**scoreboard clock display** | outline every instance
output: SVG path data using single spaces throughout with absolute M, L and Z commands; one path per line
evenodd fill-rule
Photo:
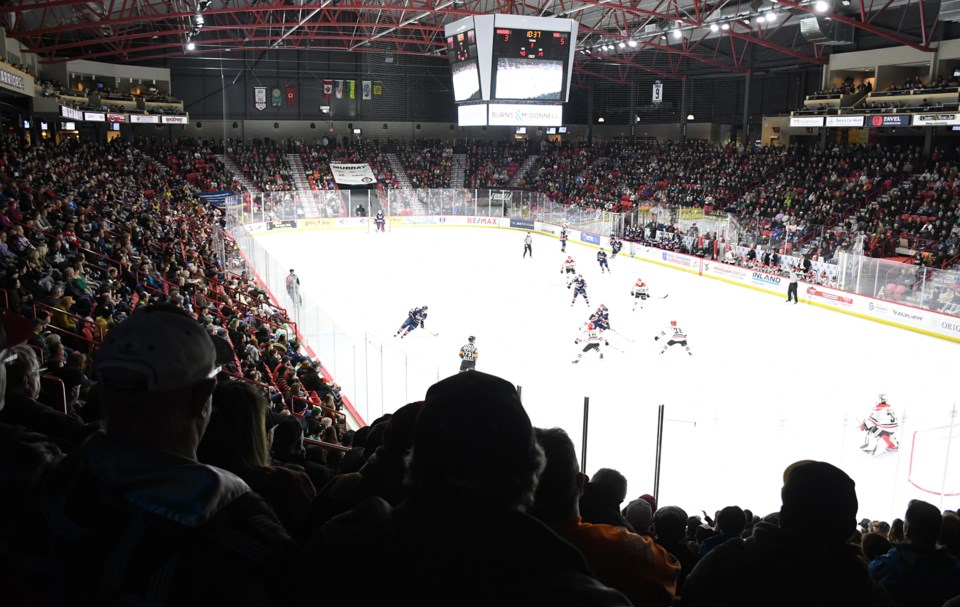
M 565 99 L 566 71 L 570 55 L 571 33 L 545 30 L 495 27 L 493 45 L 494 75 L 492 86 L 492 98 L 502 100 L 551 101 Z
M 479 100 L 481 96 L 480 79 L 476 34 L 472 29 L 446 37 L 447 54 L 451 67 L 453 80 L 454 96 L 456 102 Z

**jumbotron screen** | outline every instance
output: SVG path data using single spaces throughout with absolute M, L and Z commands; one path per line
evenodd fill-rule
M 457 102 L 481 100 L 480 76 L 477 55 L 477 45 L 475 31 L 471 29 L 448 37 L 446 39 L 448 57 L 451 67 L 455 101 Z
M 498 28 L 494 32 L 493 56 L 495 60 L 492 98 L 500 100 L 553 101 L 564 99 L 567 63 L 570 56 L 570 33 L 528 29 Z

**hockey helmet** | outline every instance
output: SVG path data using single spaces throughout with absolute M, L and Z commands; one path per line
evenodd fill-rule
M 421 309 L 425 311 L 428 310 L 428 306 L 424 305 Z
M 606 250 L 602 247 L 600 247 L 600 251 L 603 252 Z
M 886 403 L 886 394 L 882 393 L 878 395 L 878 400 L 882 403 Z
M 583 278 L 582 274 L 578 274 L 577 277 L 578 279 L 582 279 Z
M 670 323 L 671 326 L 676 327 L 677 325 L 677 321 L 675 320 L 671 320 Z
M 468 342 L 471 343 L 473 343 L 475 340 L 476 339 L 475 336 L 469 336 L 468 338 Z
M 587 326 L 587 330 L 593 330 L 595 329 L 595 325 L 592 323 L 588 323 Z
M 606 310 L 608 309 L 604 304 L 600 304 L 600 305 L 598 309 L 602 310 Z

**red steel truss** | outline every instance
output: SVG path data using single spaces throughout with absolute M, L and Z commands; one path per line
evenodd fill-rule
M 682 80 L 691 68 L 744 74 L 753 69 L 751 47 L 766 57 L 817 65 L 826 63 L 825 48 L 800 37 L 797 22 L 802 15 L 814 12 L 811 0 L 748 1 L 699 0 L 299 0 L 202 0 L 203 27 L 198 35 L 192 35 L 199 0 L 9 0 L 0 10 L 0 26 L 46 63 L 80 58 L 122 62 L 196 54 L 206 56 L 241 50 L 296 49 L 377 52 L 444 58 L 443 25 L 466 16 L 491 13 L 568 17 L 580 21 L 577 68 L 581 75 L 626 83 L 639 72 Z M 924 14 L 923 0 L 855 0 L 842 12 L 830 12 L 831 19 L 897 44 L 928 51 L 939 21 Z M 902 11 L 901 27 L 895 31 L 875 25 L 879 16 L 894 9 Z M 758 10 L 768 14 L 775 7 L 780 15 L 776 22 L 755 22 Z M 184 46 L 191 36 L 197 48 L 188 52 Z M 714 33 L 710 24 L 728 26 Z

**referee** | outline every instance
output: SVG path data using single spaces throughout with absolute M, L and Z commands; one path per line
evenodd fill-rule
M 795 267 L 790 272 L 790 281 L 788 287 L 788 297 L 786 302 L 790 303 L 791 298 L 796 305 L 798 302 L 798 289 L 799 273 Z
M 528 252 L 532 260 L 532 238 L 530 233 L 528 232 L 524 239 L 524 249 L 523 258 L 526 258 Z

